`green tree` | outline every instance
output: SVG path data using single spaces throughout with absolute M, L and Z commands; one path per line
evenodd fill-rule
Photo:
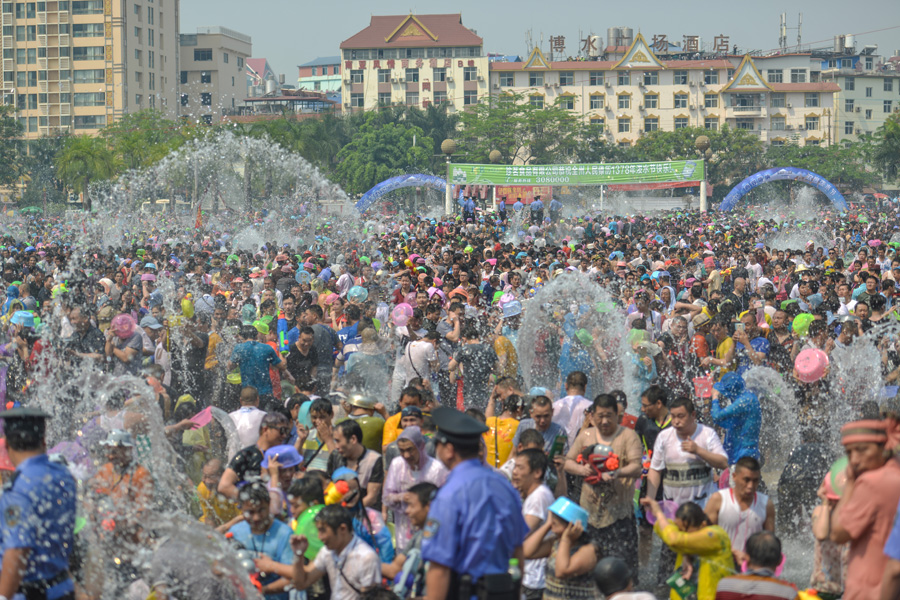
M 118 163 L 115 155 L 108 147 L 105 140 L 100 137 L 91 137 L 85 135 L 68 138 L 56 159 L 57 175 L 62 182 L 72 191 L 84 194 L 84 209 L 90 212 L 92 208 L 92 202 L 89 192 L 89 186 L 92 182 L 106 180 L 116 175 L 118 168 Z
M 0 185 L 14 185 L 23 172 L 23 167 L 21 147 L 21 135 L 23 131 L 22 125 L 15 117 L 15 107 L 3 104 L 0 108 Z
M 24 192 L 22 204 L 27 205 L 43 206 L 44 201 L 51 204 L 65 202 L 64 186 L 57 177 L 56 160 L 58 155 L 65 143 L 65 137 L 44 137 L 32 140 L 27 143 L 27 152 L 23 159 L 25 169 L 29 177 L 29 181 Z
M 510 93 L 497 97 L 489 96 L 460 114 L 461 137 L 469 162 L 483 163 L 488 161 L 490 152 L 497 149 L 501 155 L 501 162 L 508 164 L 515 162 L 541 164 L 568 161 L 579 150 L 579 135 L 583 127 L 578 117 L 558 103 L 550 106 L 539 107 L 531 104 L 530 100 L 521 94 Z
M 179 130 L 183 127 L 189 128 L 188 124 L 180 124 L 164 118 L 161 112 L 153 109 L 149 109 L 127 114 L 101 131 L 101 137 L 105 140 L 123 169 L 140 169 L 156 163 L 182 144 L 187 139 Z
M 424 134 L 421 128 L 400 123 L 376 124 L 377 113 L 367 113 L 366 122 L 353 137 L 349 143 L 340 150 L 337 157 L 338 163 L 334 170 L 334 176 L 346 192 L 353 193 L 362 193 L 384 179 L 421 167 L 428 163 L 433 153 L 434 145 L 432 139 Z
M 853 144 L 833 144 L 827 147 L 813 146 L 799 146 L 795 144 L 787 144 L 783 146 L 770 146 L 765 154 L 766 167 L 770 168 L 788 166 L 806 169 L 815 172 L 836 185 L 853 189 L 858 189 L 875 181 L 875 174 L 866 167 L 864 144 L 857 143 Z
M 900 178 L 900 113 L 894 112 L 876 132 L 871 140 L 871 151 L 870 156 L 872 161 L 882 173 L 886 181 L 894 181 Z

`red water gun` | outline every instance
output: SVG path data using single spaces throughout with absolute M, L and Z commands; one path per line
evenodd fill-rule
M 595 485 L 602 481 L 602 474 L 616 471 L 620 466 L 619 458 L 613 451 L 611 447 L 605 444 L 596 444 L 587 449 L 587 453 L 583 452 L 577 457 L 576 461 L 580 464 L 585 464 L 591 467 L 595 473 L 585 477 L 585 482 L 591 485 Z

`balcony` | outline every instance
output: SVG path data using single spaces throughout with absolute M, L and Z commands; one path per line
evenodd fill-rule
M 71 85 L 70 81 L 66 80 L 61 80 L 59 83 L 59 91 L 64 93 L 72 91 L 71 90 Z
M 3 36 L 3 48 L 5 49 L 9 49 L 13 47 L 13 37 L 11 36 Z
M 39 106 L 40 110 L 40 114 L 44 116 L 48 116 L 50 113 L 50 108 L 48 104 L 43 104 Z
M 48 59 L 44 57 L 37 59 L 38 68 L 41 70 L 47 70 L 48 68 Z
M 69 21 L 69 13 L 67 12 L 60 11 L 58 14 L 58 22 L 61 23 L 68 23 Z
M 46 34 L 44 35 L 38 35 L 37 37 L 38 45 L 44 47 L 46 47 L 48 38 Z
M 60 34 L 58 37 L 58 41 L 59 41 L 58 45 L 61 46 L 68 46 L 70 42 L 69 39 L 69 34 Z
M 6 71 L 10 71 L 14 70 L 14 63 L 13 59 L 4 59 L 3 62 L 3 70 Z
M 726 107 L 726 118 L 730 118 L 747 117 L 751 118 L 760 117 L 765 117 L 767 114 L 767 109 L 765 106 L 757 105 L 751 105 L 749 106 L 730 106 Z
M 47 81 L 39 81 L 38 85 L 40 93 L 48 93 L 49 89 L 49 85 Z
M 69 104 L 62 104 L 61 103 L 59 112 L 61 116 L 66 116 L 71 114 L 71 105 Z
M 68 57 L 60 57 L 59 60 L 59 68 L 62 70 L 66 70 L 70 69 L 70 58 Z
M 39 25 L 40 24 L 46 25 L 48 21 L 46 12 L 39 12 L 37 15 Z

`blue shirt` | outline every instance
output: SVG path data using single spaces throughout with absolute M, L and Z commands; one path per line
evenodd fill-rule
M 12 483 L 5 486 L 0 501 L 0 561 L 6 550 L 25 548 L 31 549 L 22 582 L 33 582 L 49 579 L 69 568 L 69 556 L 74 544 L 74 532 L 76 512 L 76 482 L 66 467 L 50 460 L 46 453 L 26 459 L 18 465 Z M 49 589 L 47 597 L 51 599 L 60 597 L 74 590 L 74 583 L 70 579 Z
M 890 558 L 897 560 L 900 560 L 900 504 L 898 504 L 898 510 L 895 516 L 892 530 L 888 538 L 884 548 L 884 554 Z
M 558 211 L 562 208 L 562 204 L 559 200 L 555 199 L 553 199 L 550 203 L 550 210 L 553 211 Z
M 234 346 L 231 356 L 231 361 L 239 365 L 241 377 L 242 387 L 252 386 L 257 389 L 260 396 L 273 394 L 273 388 L 269 370 L 269 366 L 275 366 L 281 363 L 281 359 L 271 346 L 256 341 L 250 340 Z
M 544 205 L 542 201 L 540 200 L 536 200 L 532 202 L 530 206 L 532 211 L 537 211 L 542 210 L 544 209 Z
M 725 429 L 723 445 L 728 457 L 729 464 L 733 466 L 742 456 L 748 456 L 760 459 L 759 444 L 759 439 L 761 420 L 761 411 L 759 402 L 756 394 L 746 391 L 742 393 L 725 408 L 721 408 L 718 398 L 711 401 L 711 414 L 714 424 Z
M 337 336 L 341 343 L 342 344 L 354 343 L 362 340 L 356 339 L 359 337 L 358 330 L 359 321 L 350 326 L 342 328 L 337 332 Z
M 460 575 L 469 574 L 475 582 L 483 575 L 507 572 L 514 550 L 524 542 L 528 529 L 522 514 L 522 505 L 520 495 L 503 475 L 482 464 L 475 458 L 459 463 L 452 471 L 432 502 L 423 534 L 422 551 L 423 560 L 430 561 L 446 566 Z
M 547 430 L 542 432 L 538 430 L 544 439 L 544 453 L 550 452 L 557 437 L 561 434 L 566 440 L 566 447 L 568 444 L 568 436 L 566 430 L 559 424 L 551 421 L 550 425 Z M 520 421 L 519 425 L 513 439 L 512 446 L 517 447 L 519 443 L 521 434 L 530 429 L 538 429 L 535 422 L 531 417 Z
M 517 212 L 521 211 L 522 210 L 524 206 L 522 202 L 518 201 L 513 204 L 513 209 Z
M 257 535 L 251 533 L 249 524 L 245 521 L 235 525 L 229 530 L 235 539 L 247 549 L 261 554 L 265 554 L 277 562 L 288 565 L 293 565 L 293 553 L 289 542 L 292 531 L 290 527 L 281 521 L 274 520 L 271 527 L 265 534 Z M 289 592 L 264 595 L 267 600 L 288 600 Z M 269 574 L 265 577 L 260 579 L 261 584 L 266 585 L 278 580 L 280 576 L 273 574 Z

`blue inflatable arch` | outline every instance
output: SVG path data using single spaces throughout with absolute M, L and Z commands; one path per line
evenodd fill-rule
M 367 191 L 355 205 L 356 209 L 360 212 L 364 212 L 379 199 L 386 194 L 396 190 L 408 187 L 419 186 L 430 187 L 443 192 L 446 188 L 446 180 L 440 177 L 426 174 L 407 174 L 394 177 L 381 182 L 377 184 Z
M 733 188 L 723 200 L 719 207 L 720 212 L 731 210 L 744 195 L 757 186 L 771 181 L 786 180 L 794 180 L 803 182 L 813 186 L 826 195 L 832 202 L 838 211 L 847 211 L 847 205 L 845 199 L 835 186 L 823 177 L 813 172 L 804 169 L 789 167 L 780 167 L 760 171 L 748 177 Z

